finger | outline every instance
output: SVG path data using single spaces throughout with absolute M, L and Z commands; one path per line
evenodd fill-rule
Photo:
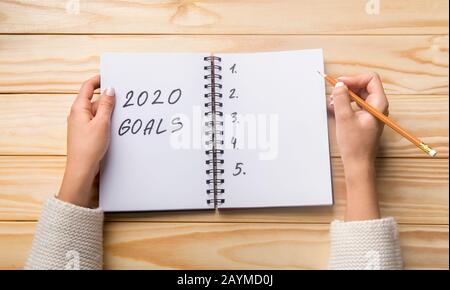
M 329 111 L 334 113 L 334 96 L 332 95 L 330 95 L 327 101 L 327 108 Z
M 353 77 L 342 77 L 338 79 L 342 81 L 352 90 L 356 93 L 369 104 L 378 110 L 385 113 L 388 109 L 388 103 L 381 80 L 378 74 L 374 73 L 365 74 Z
M 84 119 L 85 121 L 89 121 L 93 118 L 91 101 L 94 92 L 96 88 L 98 88 L 100 80 L 99 75 L 84 82 L 80 89 L 77 97 L 72 105 L 71 110 L 71 116 Z
M 95 100 L 97 101 L 92 102 L 92 112 L 93 116 L 95 116 L 97 112 L 98 108 L 99 100 Z
M 362 91 L 366 91 L 367 95 L 380 93 L 384 93 L 384 89 L 381 80 L 380 76 L 374 72 L 370 72 L 372 73 L 363 74 L 355 76 L 349 77 L 341 77 L 337 80 L 344 82 L 347 86 L 350 89 L 356 93 L 360 93 Z M 366 96 L 361 95 L 362 99 Z
M 96 112 L 95 119 L 107 120 L 109 121 L 111 117 L 114 108 L 115 102 L 115 92 L 113 88 L 112 87 L 108 87 L 103 93 L 100 97 L 98 101 L 98 106 Z
M 388 112 L 389 104 L 388 100 L 385 94 L 384 93 L 382 94 L 369 94 L 365 101 L 377 110 L 386 114 Z
M 100 76 L 98 75 L 96 76 L 91 78 L 83 83 L 80 89 L 77 97 L 74 103 L 75 106 L 75 104 L 81 107 L 88 108 L 90 108 L 91 102 L 92 96 L 93 98 L 94 91 L 100 87 Z
M 349 97 L 348 89 L 343 82 L 338 82 L 335 87 L 334 92 L 333 90 L 334 108 L 335 115 L 337 120 L 349 118 L 353 116 L 355 112 L 353 110 L 351 104 L 350 95 Z

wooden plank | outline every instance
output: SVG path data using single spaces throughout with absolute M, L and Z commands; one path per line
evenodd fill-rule
M 0 95 L 0 155 L 66 155 L 66 149 L 67 117 L 72 103 L 76 95 L 71 95 L 67 94 L 59 95 L 49 94 L 51 95 Z
M 66 118 L 75 95 L 63 94 L 0 94 L 0 144 L 0 155 L 66 155 Z M 409 129 L 439 152 L 439 157 L 448 157 L 448 123 L 449 109 L 448 96 L 438 95 L 391 95 L 390 100 L 390 115 L 405 127 Z M 423 153 L 405 139 L 388 128 L 384 132 L 379 156 L 388 157 L 426 157 Z M 330 115 L 329 122 L 332 156 L 340 156 L 338 147 L 335 138 L 335 125 L 334 118 Z
M 448 192 L 449 188 L 448 173 L 448 161 L 443 159 L 410 159 L 382 158 L 377 161 L 378 177 L 378 188 L 380 195 L 380 202 L 383 215 L 396 217 L 400 223 L 435 224 L 448 224 Z M 48 197 L 57 193 L 61 181 L 65 163 L 65 157 L 58 157 L 2 156 L 0 160 L 0 220 L 37 220 L 42 202 Z M 345 188 L 343 168 L 339 158 L 333 158 L 332 162 L 335 197 L 335 205 L 330 207 L 282 208 L 260 209 L 221 210 L 217 212 L 209 211 L 191 211 L 140 213 L 107 215 L 108 220 L 123 221 L 162 221 L 205 222 L 259 222 L 263 223 L 272 222 L 299 223 L 327 223 L 334 219 L 343 217 L 345 206 Z
M 328 263 L 329 247 L 329 225 L 321 225 L 253 224 L 209 224 L 173 223 L 121 223 L 107 223 L 105 227 L 105 256 L 104 261 L 106 269 L 306 269 L 325 269 Z M 400 236 L 405 267 L 409 269 L 449 269 L 448 235 L 448 226 L 415 226 L 405 225 L 400 227 Z M 0 269 L 20 269 L 24 266 L 31 244 L 36 223 L 27 222 L 25 223 L 0 223 Z
M 83 1 L 72 0 L 62 1 L 15 0 L 0 2 L 0 10 L 2 14 L 0 21 L 0 33 L 123 33 L 194 34 L 426 34 L 448 34 L 448 1 L 443 0 L 424 1 L 420 0 L 372 1 L 349 0 L 337 2 L 333 0 L 311 1 L 285 0 L 248 1 L 243 0 L 227 1 L 165 1 L 161 0 L 145 1 L 111 1 L 105 0 Z M 379 5 L 371 6 L 371 2 Z
M 449 100 L 449 96 L 396 96 L 392 95 L 388 96 L 390 105 L 390 116 L 405 128 L 406 128 L 438 150 L 440 157 L 448 158 L 449 144 L 448 146 Z M 397 156 L 406 157 L 410 156 L 425 157 L 424 154 L 404 138 L 386 126 L 381 141 L 380 156 L 387 157 Z M 335 132 L 331 132 L 330 136 L 335 137 Z M 446 128 L 441 131 L 442 126 Z M 330 126 L 330 128 L 335 128 L 335 126 Z
M 215 36 L 211 35 L 203 36 L 194 35 L 180 36 L 154 35 L 116 36 L 104 35 L 96 36 L 74 35 L 0 35 L 0 93 L 35 93 L 76 92 L 83 81 L 98 72 L 100 54 L 105 52 L 247 52 L 302 49 L 323 47 L 327 72 L 335 76 L 356 74 L 371 71 L 378 71 L 382 76 L 388 94 L 448 94 L 448 35 L 440 36 L 277 36 Z
M 65 166 L 65 158 L 61 157 L 0 157 L 0 190 L 2 214 L 0 220 L 36 220 L 40 213 L 40 209 L 43 202 L 48 196 L 54 195 L 58 192 Z

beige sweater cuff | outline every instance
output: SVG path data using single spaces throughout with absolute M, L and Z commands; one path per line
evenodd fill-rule
M 104 217 L 102 209 L 90 209 L 80 207 L 61 201 L 53 196 L 44 204 L 39 222 L 37 226 L 31 251 L 26 264 L 26 269 L 102 269 L 103 255 L 103 221 Z
M 330 269 L 346 269 L 387 270 L 402 269 L 403 265 L 399 241 L 399 235 L 396 222 L 393 218 L 385 218 L 383 219 L 351 222 L 335 221 L 331 224 L 331 242 Z

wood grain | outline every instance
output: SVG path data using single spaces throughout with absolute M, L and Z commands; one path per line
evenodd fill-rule
M 213 1 L 190 0 L 186 1 L 141 0 L 125 1 L 111 1 L 105 0 L 81 1 L 79 6 L 71 5 L 79 1 L 68 0 L 64 1 L 11 0 L 0 2 L 0 33 L 80 33 L 84 34 L 99 33 L 127 34 L 142 33 L 175 34 L 425 34 L 448 34 L 448 13 L 449 5 L 447 0 L 435 0 L 431 1 L 415 0 L 380 1 L 380 10 L 367 8 L 368 4 L 376 2 L 367 0 L 348 0 L 344 1 L 324 0 L 318 1 L 272 0 L 257 1 L 253 0 Z M 41 16 L 45 14 L 45 21 Z
M 437 224 L 448 224 L 448 192 L 449 188 L 447 160 L 427 159 L 410 159 L 380 158 L 377 163 L 379 196 L 383 215 L 396 217 L 400 223 Z M 47 197 L 57 194 L 65 165 L 65 157 L 2 156 L 0 160 L 0 220 L 37 220 L 43 202 Z M 343 168 L 339 158 L 332 158 L 333 182 L 335 197 L 335 207 L 325 207 L 221 210 L 217 212 L 209 211 L 192 211 L 119 214 L 109 215 L 107 220 L 124 221 L 161 221 L 194 222 L 246 222 L 327 223 L 334 219 L 343 217 L 345 205 L 345 188 Z
M 63 95 L 0 95 L 0 155 L 66 155 L 66 143 L 67 117 L 72 103 L 76 96 L 67 94 Z
M 286 224 L 248 224 L 148 223 L 108 222 L 105 227 L 104 242 L 105 256 L 104 261 L 106 269 L 323 269 L 327 268 L 329 249 L 329 226 L 313 224 L 309 225 L 301 224 L 290 225 Z M 448 226 L 415 226 L 405 225 L 400 227 L 400 237 L 405 267 L 409 269 L 449 269 L 448 235 Z M 34 222 L 14 223 L 2 222 L 0 226 L 0 269 L 22 269 L 31 246 L 35 226 Z
M 0 155 L 66 155 L 66 118 L 76 94 L 0 94 L 0 144 Z M 390 114 L 397 122 L 417 135 L 439 152 L 438 158 L 448 157 L 448 123 L 449 109 L 448 96 L 438 95 L 391 95 L 390 100 Z M 386 157 L 426 157 L 423 153 L 405 139 L 386 127 L 382 141 L 379 156 Z M 329 122 L 332 156 L 340 156 L 338 147 L 335 138 L 335 126 L 334 117 L 330 115 Z
M 99 56 L 104 52 L 247 52 L 302 49 L 323 47 L 327 72 L 334 76 L 358 74 L 369 71 L 376 71 L 381 74 L 388 94 L 441 94 L 448 95 L 448 65 L 449 61 L 448 46 L 448 35 L 440 36 L 294 36 L 281 35 L 259 36 L 254 35 L 236 36 L 215 36 L 211 35 L 201 36 L 196 35 L 176 36 L 159 35 L 155 36 L 124 36 L 99 35 L 95 36 L 77 35 L 0 35 L 0 93 L 53 93 L 57 92 L 70 93 L 77 92 L 81 83 L 91 76 L 98 73 Z
M 382 215 L 396 217 L 400 224 L 401 239 L 404 261 L 408 269 L 449 269 L 448 232 L 448 193 L 449 49 L 449 0 L 410 0 L 380 1 L 380 13 L 371 14 L 366 5 L 376 1 L 362 0 L 335 1 L 263 0 L 180 0 L 80 1 L 79 11 L 75 4 L 79 1 L 0 0 L 0 269 L 22 269 L 25 262 L 43 201 L 58 191 L 65 165 L 66 143 L 66 116 L 71 103 L 82 82 L 98 72 L 99 56 L 105 52 L 250 52 L 323 48 L 327 73 L 335 77 L 373 71 L 380 73 L 390 100 L 390 112 L 392 117 L 439 151 L 439 159 L 429 159 L 406 141 L 387 128 L 384 133 L 377 163 L 378 185 Z M 136 213 L 132 214 L 108 214 L 105 229 L 105 268 L 110 269 L 322 269 L 327 267 L 329 240 L 329 221 L 343 216 L 345 205 L 345 187 L 343 170 L 334 136 L 334 119 L 329 117 L 332 156 L 333 178 L 336 204 L 332 207 L 251 209 L 210 211 Z

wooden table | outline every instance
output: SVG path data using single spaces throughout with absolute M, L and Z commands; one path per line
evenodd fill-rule
M 374 71 L 381 73 L 391 104 L 391 116 L 440 151 L 439 157 L 431 159 L 389 129 L 385 130 L 377 164 L 380 199 L 383 215 L 396 217 L 399 223 L 406 268 L 449 268 L 448 203 L 449 178 L 448 173 L 449 53 L 448 0 L 380 0 L 380 12 L 377 11 L 377 0 L 319 1 L 274 0 L 196 1 L 135 0 L 131 1 L 83 0 L 51 1 L 11 0 L 0 2 L 0 268 L 11 269 L 22 268 L 28 254 L 42 203 L 48 197 L 57 193 L 65 165 L 66 143 L 66 116 L 81 82 L 99 71 L 99 55 L 104 51 L 133 52 L 188 52 L 209 51 L 218 52 L 287 50 L 323 47 L 325 54 L 327 72 L 335 76 Z M 336 203 L 335 207 L 280 209 L 236 210 L 217 213 L 190 212 L 108 215 L 105 229 L 105 268 L 177 268 L 314 269 L 327 267 L 329 239 L 328 231 L 330 220 L 342 217 L 345 204 L 345 187 L 338 147 L 332 137 L 332 161 Z M 334 121 L 330 119 L 331 135 L 334 135 Z

